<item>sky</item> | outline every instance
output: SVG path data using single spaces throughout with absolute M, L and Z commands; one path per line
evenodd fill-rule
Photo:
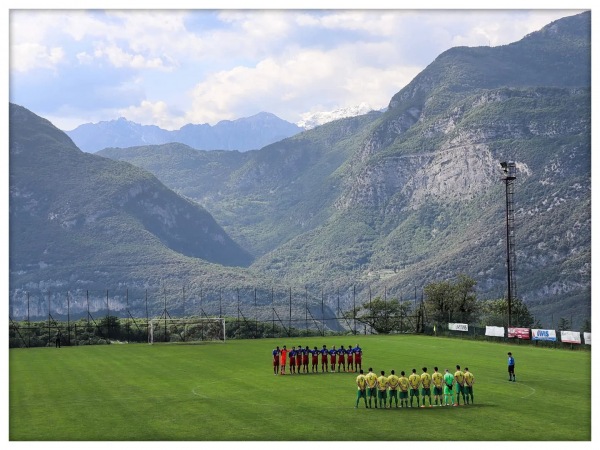
M 213 125 L 220 121 L 248 117 L 263 111 L 270 112 L 287 121 L 297 123 L 308 114 L 367 104 L 374 109 L 385 108 L 393 95 L 404 87 L 442 52 L 454 46 L 497 46 L 513 42 L 557 19 L 579 13 L 582 9 L 562 9 L 545 2 L 546 9 L 470 9 L 465 6 L 461 9 L 384 9 L 377 3 L 343 2 L 344 9 L 319 10 L 310 2 L 300 3 L 304 9 L 274 9 L 269 3 L 220 1 L 218 9 L 179 9 L 180 2 L 170 2 L 170 9 L 118 10 L 119 2 L 91 2 L 88 9 L 46 9 L 46 3 L 27 9 L 21 1 L 9 11 L 9 101 L 20 105 L 49 120 L 61 130 L 71 130 L 82 124 L 124 118 L 139 123 L 174 130 L 188 123 Z M 241 9 L 237 4 L 252 5 L 252 9 Z M 86 2 L 82 1 L 75 7 L 85 8 Z

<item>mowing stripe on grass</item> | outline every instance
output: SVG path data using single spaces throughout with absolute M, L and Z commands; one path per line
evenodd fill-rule
M 28 349 L 10 349 L 9 356 L 9 437 L 12 441 L 62 440 L 119 441 L 173 440 L 188 441 L 366 441 L 373 440 L 542 441 L 563 440 L 584 441 L 591 440 L 591 352 L 562 350 L 528 346 L 423 336 L 401 335 L 397 336 L 345 336 L 251 340 L 231 340 L 224 344 L 204 345 L 146 345 L 142 344 Z M 475 404 L 456 408 L 424 408 L 376 409 L 354 408 L 356 396 L 355 373 L 326 373 L 273 376 L 271 349 L 278 345 L 330 346 L 351 343 L 360 344 L 364 351 L 363 369 L 406 371 L 428 367 L 430 374 L 436 364 L 441 369 L 467 366 L 475 376 L 474 395 Z M 516 358 L 517 383 L 507 381 L 506 354 L 510 350 Z

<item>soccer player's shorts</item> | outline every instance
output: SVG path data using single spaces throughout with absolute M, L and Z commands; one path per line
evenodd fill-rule
M 308 365 L 308 356 L 304 356 L 306 357 L 303 357 L 303 365 Z
M 387 392 L 384 390 L 378 390 L 378 398 L 381 399 L 386 399 L 387 397 Z
M 441 395 L 443 394 L 443 390 L 442 387 L 435 387 L 434 385 L 433 391 L 434 395 Z
M 456 387 L 456 391 L 457 395 L 459 393 L 463 393 L 463 386 L 462 386 L 458 384 L 454 387 Z
M 366 400 L 366 392 L 367 391 L 358 389 L 357 392 L 357 400 L 361 398 L 365 398 Z
M 446 386 L 444 386 L 444 394 L 447 395 L 451 395 L 453 394 L 453 390 L 450 386 L 449 388 L 446 384 Z
M 421 391 L 421 395 L 424 396 L 431 396 L 431 388 L 422 388 Z
M 279 361 L 278 359 L 274 359 L 273 362 L 273 366 L 279 366 Z
M 411 388 L 410 390 L 410 394 L 411 398 L 413 396 L 417 396 L 419 395 L 418 390 L 419 389 L 415 389 Z
M 390 389 L 389 392 L 389 396 L 390 400 L 392 398 L 396 398 L 398 397 L 397 392 L 397 390 L 395 389 Z
M 374 397 L 376 395 L 375 390 L 376 392 L 376 388 L 374 386 L 373 388 L 367 387 L 366 390 L 367 396 L 370 397 Z
M 361 364 L 361 357 L 359 356 L 355 356 L 354 360 L 355 364 Z
M 327 356 L 323 355 L 322 356 L 321 360 L 322 364 L 326 364 L 327 362 Z
M 299 356 L 297 356 L 296 359 L 296 365 L 299 366 L 300 366 L 302 362 L 302 358 Z
M 312 360 L 312 365 L 317 365 L 318 363 L 318 357 L 313 357 Z
M 400 391 L 399 396 L 400 399 L 407 399 L 408 397 L 408 392 L 406 391 Z
M 290 365 L 291 367 L 295 367 L 296 365 L 295 358 L 290 358 Z
M 514 365 L 509 365 L 508 368 L 508 373 L 512 373 L 510 374 L 514 373 Z
M 336 358 L 335 356 L 331 356 L 330 359 L 330 363 L 333 365 L 337 364 L 336 363 Z
M 471 386 L 464 386 L 463 391 L 464 394 L 473 394 L 473 387 Z

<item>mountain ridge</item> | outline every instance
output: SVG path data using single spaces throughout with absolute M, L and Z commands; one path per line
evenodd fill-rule
M 223 120 L 212 126 L 208 124 L 187 124 L 177 130 L 165 130 L 155 125 L 142 125 L 128 120 L 122 117 L 115 120 L 83 124 L 70 131 L 64 131 L 77 145 L 81 149 L 88 152 L 95 152 L 104 148 L 115 147 L 129 147 L 137 145 L 157 145 L 175 142 L 180 142 L 196 149 L 213 150 L 233 150 L 246 151 L 259 148 L 302 131 L 300 127 L 279 118 L 272 113 L 262 112 L 249 117 L 232 120 Z

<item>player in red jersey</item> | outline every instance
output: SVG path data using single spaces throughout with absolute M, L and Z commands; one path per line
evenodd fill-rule
M 296 362 L 297 372 L 300 373 L 301 371 L 302 366 L 302 362 L 303 350 L 301 346 L 299 346 L 297 347 L 296 358 Z
M 296 347 L 292 347 L 292 349 L 289 353 L 289 364 L 290 374 L 292 374 L 296 373 L 296 356 L 297 352 Z
M 352 347 L 353 346 L 349 345 L 346 351 L 347 357 L 347 363 L 348 371 L 350 372 L 354 372 L 354 352 Z
M 335 372 L 336 359 L 337 351 L 334 345 L 329 351 L 330 359 L 330 364 L 331 368 L 330 372 Z
M 363 369 L 362 368 L 362 350 L 359 346 L 358 343 L 354 349 L 353 348 L 354 356 L 355 370 Z
M 281 370 L 280 373 L 281 375 L 285 375 L 285 368 L 287 361 L 287 357 L 288 351 L 285 345 L 284 345 L 280 352 L 280 366 Z
M 279 371 L 279 367 L 280 349 L 278 345 L 272 352 L 273 358 L 273 365 L 274 375 L 277 375 Z
M 346 357 L 345 359 L 346 353 L 346 349 L 345 351 L 343 344 L 338 351 L 337 357 L 338 363 L 338 367 L 337 371 L 340 372 L 340 368 L 343 368 L 344 373 L 346 370 Z
M 324 344 L 321 351 L 320 349 L 321 357 L 321 371 L 323 372 L 327 372 L 327 360 L 329 352 L 325 345 Z
M 306 347 L 303 351 L 302 359 L 303 371 L 304 373 L 308 373 L 308 365 L 310 349 L 307 345 Z
M 312 373 L 318 372 L 318 356 L 320 352 L 319 351 L 316 346 L 315 346 L 313 350 L 310 351 L 310 352 L 312 356 Z

